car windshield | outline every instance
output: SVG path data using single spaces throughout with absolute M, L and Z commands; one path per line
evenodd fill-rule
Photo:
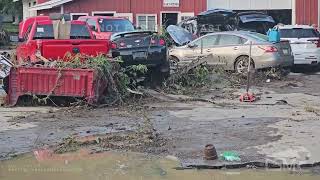
M 134 31 L 134 27 L 130 21 L 129 20 L 121 19 L 100 19 L 99 21 L 99 25 L 102 33 L 103 32 L 121 32 Z
M 86 25 L 80 24 L 72 24 L 71 26 L 70 35 L 70 39 L 91 39 L 90 33 Z M 34 35 L 33 39 L 54 39 L 54 29 L 52 24 L 48 24 L 46 25 L 38 25 L 36 29 L 35 35 Z
M 319 33 L 315 30 L 310 28 L 308 29 L 298 28 L 294 28 L 292 29 L 280 29 L 280 34 L 281 38 L 315 38 L 319 37 Z

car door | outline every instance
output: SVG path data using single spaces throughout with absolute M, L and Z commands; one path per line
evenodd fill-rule
M 247 40 L 246 39 L 236 35 L 228 34 L 221 34 L 218 41 L 217 46 L 215 46 L 213 50 L 218 59 L 219 62 L 226 64 L 228 70 L 232 70 L 234 66 L 234 63 L 237 57 L 238 57 L 242 54 L 247 54 L 246 51 L 246 46 L 244 46 L 244 44 Z
M 218 36 L 216 35 L 206 35 L 194 41 L 187 45 L 187 48 L 185 52 L 184 53 L 185 59 L 189 60 L 193 60 L 201 56 L 205 56 L 213 53 L 212 47 L 214 47 L 217 43 Z M 211 62 L 210 63 L 211 65 Z

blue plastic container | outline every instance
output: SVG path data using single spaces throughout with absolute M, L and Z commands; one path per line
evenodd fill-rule
M 270 42 L 280 42 L 280 34 L 278 30 L 276 29 L 270 29 L 268 32 L 268 38 Z

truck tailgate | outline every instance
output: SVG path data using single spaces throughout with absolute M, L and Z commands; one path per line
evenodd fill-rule
M 109 50 L 109 46 L 106 40 L 86 40 L 80 39 L 82 40 L 43 40 L 41 44 L 41 50 L 42 56 L 48 59 L 56 60 L 57 59 L 63 59 L 67 53 L 75 54 L 80 53 L 82 54 L 95 56 L 99 54 L 107 54 Z
M 16 67 L 11 69 L 9 79 L 9 90 L 7 98 L 7 104 L 11 106 L 15 106 L 19 98 L 24 95 L 49 96 L 55 96 L 74 97 L 83 98 L 90 103 L 97 103 L 107 87 L 107 82 L 104 78 L 98 77 L 93 69 L 61 69 L 55 68 L 33 67 Z

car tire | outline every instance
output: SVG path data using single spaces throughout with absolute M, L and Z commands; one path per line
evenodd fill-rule
M 235 67 L 234 68 L 236 72 L 237 73 L 242 74 L 247 73 L 248 67 L 249 57 L 247 56 L 242 56 L 238 57 L 235 63 Z M 251 70 L 253 70 L 254 72 L 255 67 L 254 62 L 255 61 L 251 60 Z
M 4 78 L 3 81 L 3 87 L 4 91 L 8 94 L 9 90 L 9 76 L 8 76 Z
M 149 69 L 149 77 L 147 78 L 147 82 L 150 87 L 153 88 L 157 88 L 162 86 L 164 81 L 169 77 L 170 73 L 170 71 L 169 67 L 166 68 L 168 69 L 167 71 L 163 71 L 164 67 L 163 67 L 164 65 L 155 67 Z M 168 66 L 169 65 L 167 65 L 164 66 Z

